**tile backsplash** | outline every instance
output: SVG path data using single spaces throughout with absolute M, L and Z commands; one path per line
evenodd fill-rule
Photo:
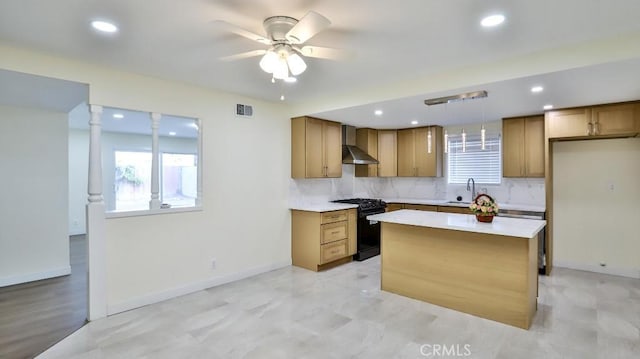
M 455 200 L 457 196 L 462 196 L 464 201 L 469 201 L 471 196 L 464 184 L 447 184 L 446 178 L 363 178 L 354 176 L 355 169 L 354 165 L 343 165 L 343 173 L 342 178 L 330 179 L 290 179 L 290 204 L 318 203 L 341 198 L 363 197 L 368 198 L 407 198 L 418 199 Z M 545 202 L 544 178 L 503 178 L 501 185 L 494 185 L 476 184 L 476 192 L 485 191 L 501 203 L 536 205 L 544 206 Z

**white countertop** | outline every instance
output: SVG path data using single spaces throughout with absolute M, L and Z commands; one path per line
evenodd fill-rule
M 486 223 L 478 222 L 474 215 L 458 214 L 412 210 L 400 210 L 396 211 L 367 216 L 367 219 L 376 221 L 425 227 L 481 233 L 526 238 L 531 238 L 537 235 L 539 231 L 545 227 L 547 221 L 541 220 L 522 219 L 514 218 L 494 217 L 493 223 Z
M 292 210 L 297 210 L 315 212 L 325 212 L 341 210 L 356 208 L 359 206 L 355 204 L 334 203 L 330 202 L 321 202 L 319 203 L 309 203 L 293 205 L 289 208 Z
M 382 198 L 382 200 L 388 203 L 394 203 L 417 204 L 442 206 L 463 207 L 468 207 L 469 203 L 458 202 L 456 203 L 452 203 L 447 200 L 419 199 L 413 198 Z M 499 209 L 510 210 L 532 211 L 535 212 L 545 212 L 545 207 L 541 206 L 522 204 L 512 204 L 502 203 L 498 202 Z

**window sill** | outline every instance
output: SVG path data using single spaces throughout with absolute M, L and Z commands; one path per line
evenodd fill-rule
M 105 215 L 106 218 L 121 218 L 143 216 L 156 215 L 176 213 L 193 212 L 199 212 L 203 210 L 201 206 L 194 206 L 192 207 L 180 207 L 160 209 L 146 210 L 126 211 L 122 211 L 106 212 Z

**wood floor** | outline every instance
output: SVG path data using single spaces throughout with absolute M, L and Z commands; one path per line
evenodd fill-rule
M 70 258 L 72 275 L 0 288 L 0 358 L 32 358 L 67 336 L 85 324 L 87 308 L 86 241 L 84 235 L 70 237 Z

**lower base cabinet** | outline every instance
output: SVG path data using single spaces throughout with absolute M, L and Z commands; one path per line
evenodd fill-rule
M 329 268 L 351 261 L 352 255 L 356 253 L 357 248 L 356 237 L 357 213 L 356 209 L 323 212 L 317 212 L 297 210 L 292 210 L 292 265 L 317 271 Z

